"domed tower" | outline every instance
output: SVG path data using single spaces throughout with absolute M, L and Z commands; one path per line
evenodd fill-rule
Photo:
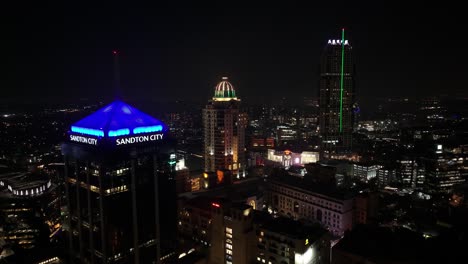
M 227 173 L 238 178 L 245 176 L 245 154 L 245 135 L 244 133 L 247 122 L 246 114 L 239 111 L 240 99 L 238 99 L 233 85 L 229 82 L 227 77 L 222 77 L 222 79 L 215 87 L 214 97 L 209 102 L 203 111 L 204 133 L 204 153 L 205 161 L 204 168 L 206 173 L 215 173 L 219 175 L 223 173 Z M 222 183 L 230 180 L 223 177 L 218 177 L 218 183 Z
M 236 92 L 232 84 L 228 81 L 228 77 L 222 77 L 222 81 L 218 83 L 218 84 L 215 89 L 215 94 L 213 98 L 213 101 L 225 101 L 238 100 L 236 96 Z

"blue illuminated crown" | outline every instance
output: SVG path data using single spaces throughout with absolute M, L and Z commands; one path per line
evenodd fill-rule
M 164 123 L 137 109 L 121 101 L 117 100 L 100 109 L 94 113 L 77 122 L 71 126 L 71 132 L 101 137 L 114 137 L 137 134 L 156 132 L 162 132 L 166 130 L 166 127 Z

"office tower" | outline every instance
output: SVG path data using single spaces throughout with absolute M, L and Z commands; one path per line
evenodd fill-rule
M 457 162 L 458 160 L 453 153 L 445 152 L 442 144 L 438 144 L 421 159 L 425 170 L 425 187 L 428 192 L 433 193 L 440 193 L 453 191 L 455 186 L 464 184 L 467 180 L 464 176 L 464 169 L 463 162 L 461 163 Z
M 115 101 L 72 125 L 68 134 L 68 141 L 61 146 L 65 164 L 65 176 L 69 215 L 66 222 L 67 226 L 72 263 L 157 263 L 172 249 L 176 232 L 176 211 L 174 174 L 175 156 L 172 142 L 166 133 L 167 129 L 165 124 L 121 101 Z
M 254 244 L 255 238 L 255 233 L 252 227 L 253 213 L 252 214 L 253 208 L 244 204 L 237 204 L 226 208 L 223 204 L 215 203 L 212 204 L 214 212 L 212 217 L 211 244 L 209 259 L 209 263 L 216 264 L 243 264 L 254 263 L 255 255 L 255 248 Z
M 363 182 L 367 182 L 371 179 L 377 176 L 377 172 L 380 168 L 384 167 L 383 166 L 369 162 L 353 162 L 352 167 L 352 178 L 354 178 L 359 180 Z
M 353 109 L 355 90 L 355 76 L 354 63 L 352 55 L 352 48 L 348 40 L 345 39 L 345 32 L 343 28 L 341 39 L 329 40 L 322 54 L 321 59 L 319 83 L 319 117 L 321 146 L 321 150 L 325 157 L 335 153 L 347 153 L 351 151 L 352 145 L 353 117 Z
M 406 187 L 415 187 L 416 185 L 416 181 L 417 175 L 418 165 L 414 157 L 408 156 L 402 156 L 401 158 L 396 161 L 397 165 L 396 171 L 396 175 L 399 181 Z
M 244 156 L 245 148 L 244 144 L 245 138 L 244 131 L 246 126 L 247 120 L 246 114 L 239 111 L 240 99 L 237 98 L 233 85 L 229 82 L 227 77 L 223 77 L 221 82 L 216 86 L 214 97 L 209 102 L 203 111 L 204 133 L 204 138 L 205 172 L 215 172 L 218 170 L 229 170 L 238 177 L 245 175 L 245 165 Z
M 396 174 L 395 169 L 387 167 L 383 167 L 377 170 L 378 185 L 381 187 L 385 187 L 389 185 L 390 183 L 395 182 L 396 178 Z

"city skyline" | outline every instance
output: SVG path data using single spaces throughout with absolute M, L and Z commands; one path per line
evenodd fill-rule
M 165 99 L 181 98 L 202 101 L 208 96 L 220 77 L 229 76 L 241 88 L 238 92 L 246 101 L 265 98 L 265 100 L 286 97 L 316 96 L 318 92 L 318 79 L 316 75 L 320 61 L 319 56 L 329 39 L 339 39 L 342 27 L 346 28 L 357 57 L 357 94 L 361 96 L 408 96 L 450 94 L 466 96 L 466 89 L 462 88 L 463 54 L 451 56 L 450 51 L 462 24 L 455 12 L 443 7 L 436 9 L 428 5 L 400 6 L 396 3 L 368 5 L 364 4 L 351 5 L 344 2 L 310 8 L 291 5 L 279 6 L 250 6 L 221 4 L 207 7 L 191 5 L 176 7 L 169 4 L 162 6 L 98 6 L 94 9 L 83 10 L 80 6 L 57 6 L 52 9 L 36 9 L 32 6 L 23 10 L 23 20 L 14 19 L 14 28 L 23 34 L 18 35 L 15 52 L 7 54 L 7 61 L 12 61 L 18 74 L 16 80 L 4 79 L 2 85 L 16 87 L 5 92 L 4 97 L 13 100 L 36 98 L 65 98 L 71 91 L 81 98 L 103 98 L 111 94 L 113 87 L 112 50 L 117 49 L 121 52 L 122 84 L 126 98 L 138 100 L 146 98 Z
M 243 4 L 238 2 L 195 3 L 99 4 L 24 4 L 20 13 L 8 12 L 6 36 L 5 63 L 15 73 L 0 79 L 3 90 L 0 102 L 0 262 L 49 264 L 102 263 L 213 264 L 290 263 L 301 264 L 398 263 L 455 263 L 468 258 L 468 92 L 464 86 L 466 53 L 457 51 L 463 40 L 461 8 L 446 3 L 434 5 L 420 1 L 403 3 L 383 1 L 369 3 L 338 0 L 330 3 Z

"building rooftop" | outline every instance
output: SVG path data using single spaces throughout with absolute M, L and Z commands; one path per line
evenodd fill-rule
M 360 225 L 355 228 L 344 236 L 337 245 L 333 246 L 333 258 L 338 260 L 339 255 L 343 255 L 345 260 L 349 260 L 349 255 L 359 256 L 370 263 L 457 263 L 461 259 L 466 259 L 467 255 L 466 248 L 466 239 L 462 238 L 458 234 L 453 236 L 444 236 L 427 239 L 425 239 L 421 233 L 416 233 L 404 228 L 392 228 L 377 227 L 366 225 Z
M 332 198 L 343 200 L 351 199 L 355 195 L 353 191 L 343 190 L 345 189 L 340 189 L 333 185 L 317 183 L 311 182 L 304 178 L 292 176 L 286 173 L 276 172 L 269 176 L 268 181 L 272 181 L 305 191 L 306 192 L 313 193 L 325 196 Z
M 190 199 L 185 202 L 185 206 L 188 206 L 197 208 L 202 210 L 209 211 L 212 209 L 214 203 L 215 204 L 220 205 L 225 203 L 228 201 L 227 200 L 220 198 L 211 197 L 205 196 L 198 196 Z
M 147 114 L 121 101 L 117 100 L 98 110 L 92 114 L 75 123 L 71 126 L 70 130 L 75 133 L 100 137 L 115 137 L 136 134 L 155 132 L 161 132 L 167 129 L 165 124 L 159 120 L 154 118 Z
M 254 211 L 254 221 L 262 228 L 269 231 L 292 238 L 299 239 L 309 239 L 311 243 L 315 240 L 323 236 L 328 231 L 316 224 L 312 225 L 303 223 L 289 218 L 283 217 L 279 217 L 275 218 L 270 215 L 267 215 L 263 212 Z
M 340 39 L 329 39 L 327 43 L 329 45 L 342 45 L 343 43 L 343 41 Z M 344 40 L 344 46 L 345 45 L 349 45 L 349 41 L 348 40 Z
M 0 174 L 0 181 L 3 182 L 4 186 L 10 186 L 14 189 L 20 190 L 34 188 L 40 186 L 49 181 L 49 179 L 47 176 L 39 174 L 26 172 L 14 172 L 10 173 Z
M 215 89 L 215 94 L 213 98 L 214 101 L 224 101 L 237 100 L 236 93 L 236 92 L 233 85 L 228 81 L 228 77 L 222 77 L 222 81 L 218 83 Z
M 21 172 L 12 172 L 8 173 L 0 174 L 0 190 L 3 190 L 2 197 L 9 197 L 12 195 L 20 197 L 34 196 L 42 194 L 48 190 L 52 185 L 51 181 L 48 176 L 39 173 Z

